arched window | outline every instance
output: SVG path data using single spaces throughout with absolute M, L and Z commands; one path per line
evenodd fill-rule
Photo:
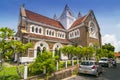
M 92 21 L 90 21 L 89 24 L 89 30 L 88 28 L 89 32 L 89 36 L 93 38 L 98 38 L 98 34 L 97 36 L 98 30 L 95 23 Z
M 38 33 L 38 28 L 36 28 L 36 33 Z
M 77 36 L 77 32 L 75 30 L 75 36 Z
M 49 50 L 49 47 L 47 43 L 43 41 L 40 41 L 36 43 L 35 45 L 35 49 L 34 52 L 36 58 L 38 54 L 41 53 L 42 53 Z
M 58 45 L 56 45 L 55 50 L 55 56 L 59 56 L 60 58 L 60 53 L 61 53 L 59 48 L 61 47 Z
M 64 38 L 64 34 L 62 34 L 63 39 Z
M 47 34 L 48 36 L 49 32 L 47 29 Z
M 79 30 L 77 30 L 77 34 L 79 35 Z
M 39 28 L 39 33 L 41 33 L 41 28 Z
M 52 33 L 52 36 L 54 36 L 54 30 Z
M 51 35 L 51 29 L 49 32 L 49 35 Z
M 45 52 L 46 51 L 46 47 L 43 47 L 43 51 L 41 52 Z
M 41 52 L 40 47 L 37 47 L 37 55 Z
M 32 32 L 34 32 L 34 26 L 32 26 Z

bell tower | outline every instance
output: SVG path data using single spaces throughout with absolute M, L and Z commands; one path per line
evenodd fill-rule
M 67 6 L 69 5 L 66 5 L 59 19 L 59 20 L 64 27 L 65 29 L 69 29 L 73 23 L 76 19 L 73 13 L 69 7 Z

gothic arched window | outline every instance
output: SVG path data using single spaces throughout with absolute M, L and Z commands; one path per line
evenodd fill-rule
M 41 52 L 45 52 L 46 51 L 46 47 L 43 47 L 43 51 Z
M 93 38 L 97 38 L 98 37 L 97 34 L 98 31 L 96 26 L 94 22 L 92 21 L 90 21 L 89 24 L 89 36 Z
M 39 29 L 39 33 L 41 33 L 42 32 L 40 27 Z
M 38 33 L 38 28 L 36 28 L 36 33 Z
M 41 52 L 40 47 L 37 47 L 37 55 Z
M 32 26 L 32 32 L 34 32 L 34 26 Z

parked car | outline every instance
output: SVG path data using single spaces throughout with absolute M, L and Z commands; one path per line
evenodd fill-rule
M 109 67 L 109 63 L 110 63 L 109 59 L 107 57 L 103 57 L 99 60 L 99 64 L 103 67 Z
M 79 73 L 90 74 L 97 76 L 99 76 L 99 72 L 100 73 L 103 71 L 101 65 L 99 65 L 99 64 L 97 61 L 93 60 L 84 60 L 86 61 L 82 61 L 79 67 Z

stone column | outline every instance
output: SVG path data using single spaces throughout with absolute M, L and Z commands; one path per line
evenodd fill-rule
M 28 67 L 26 62 L 24 65 L 24 77 L 23 75 L 24 79 L 27 79 L 27 75 Z

